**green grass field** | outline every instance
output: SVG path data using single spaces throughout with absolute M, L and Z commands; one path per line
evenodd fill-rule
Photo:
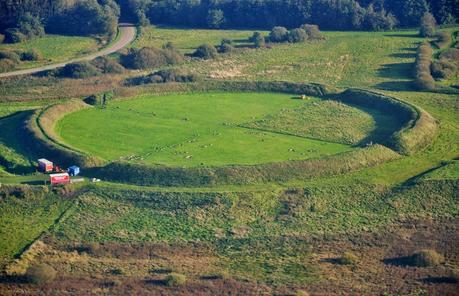
M 140 98 L 110 103 L 106 109 L 96 108 L 76 112 L 66 116 L 56 124 L 56 129 L 63 141 L 79 149 L 108 160 L 125 159 L 155 164 L 183 166 L 239 164 L 252 164 L 297 159 L 315 158 L 350 150 L 349 143 L 339 132 L 325 136 L 330 129 L 337 129 L 344 134 L 358 133 L 359 140 L 375 130 L 376 122 L 370 114 L 355 108 L 337 103 L 338 109 L 320 107 L 325 103 L 313 98 L 306 101 L 295 99 L 290 95 L 269 93 L 198 93 L 185 95 L 145 96 Z M 270 126 L 264 131 L 259 128 L 266 128 L 253 123 L 265 117 L 294 111 L 298 109 L 309 110 L 295 116 L 298 121 L 292 120 L 288 127 L 302 132 L 297 133 L 275 126 Z M 349 112 L 338 120 L 351 120 L 344 127 L 334 118 L 340 108 Z M 327 121 L 325 129 L 319 130 L 322 124 L 320 117 Z M 304 131 L 303 123 L 310 121 L 307 126 L 312 132 Z
M 299 82 L 316 82 L 330 85 L 343 86 L 389 88 L 403 88 L 410 84 L 412 64 L 414 60 L 417 43 L 422 41 L 415 31 L 397 32 L 323 32 L 327 40 L 320 42 L 310 42 L 295 44 L 274 44 L 271 49 L 261 49 L 257 50 L 242 48 L 243 54 L 236 53 L 214 61 L 193 62 L 183 66 L 199 74 L 216 78 L 228 78 L 254 80 L 285 80 Z M 236 45 L 244 46 L 248 44 L 246 40 L 252 35 L 253 31 L 236 31 L 198 30 L 186 31 L 178 29 L 154 28 L 146 28 L 133 46 L 137 47 L 146 46 L 160 46 L 169 41 L 173 43 L 183 52 L 192 52 L 199 44 L 206 43 L 218 45 L 223 38 L 234 40 Z M 269 32 L 263 32 L 266 36 Z
M 34 39 L 23 43 L 13 44 L 0 44 L 0 50 L 26 51 L 29 50 L 34 49 L 41 53 L 43 57 L 43 59 L 39 61 L 21 62 L 17 68 L 18 69 L 24 69 L 43 65 L 53 63 L 66 61 L 78 57 L 95 51 L 101 47 L 94 38 L 86 37 L 51 35 L 47 35 L 44 37 Z

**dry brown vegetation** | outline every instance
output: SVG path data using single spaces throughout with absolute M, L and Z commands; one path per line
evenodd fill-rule
M 64 245 L 45 237 L 46 246 L 34 262 L 49 264 L 58 271 L 58 279 L 47 285 L 39 287 L 23 282 L 18 278 L 3 278 L 0 287 L 0 294 L 7 295 L 13 291 L 23 291 L 30 295 L 63 295 L 70 292 L 82 295 L 108 293 L 112 295 L 136 294 L 153 295 L 163 294 L 186 295 L 296 295 L 329 295 L 340 294 L 379 295 L 383 293 L 409 295 L 416 293 L 423 293 L 446 296 L 455 295 L 459 285 L 451 276 L 450 266 L 457 266 L 459 262 L 459 253 L 454 243 L 458 236 L 457 218 L 447 220 L 410 220 L 400 221 L 378 232 L 369 232 L 357 234 L 343 234 L 324 237 L 308 237 L 314 252 L 312 262 L 320 267 L 321 280 L 310 284 L 281 285 L 274 287 L 241 278 L 221 277 L 214 268 L 218 267 L 213 249 L 203 244 L 179 244 L 174 246 L 163 244 L 140 244 L 106 243 L 98 245 Z M 432 265 L 425 267 L 412 266 L 409 259 L 418 249 L 434 249 L 443 254 L 448 265 Z M 181 273 L 187 276 L 187 282 L 179 286 L 167 286 L 165 281 L 169 274 Z M 348 250 L 361 258 L 350 265 L 340 265 L 336 258 L 341 258 L 342 250 Z M 305 291 L 309 294 L 302 294 L 297 291 Z

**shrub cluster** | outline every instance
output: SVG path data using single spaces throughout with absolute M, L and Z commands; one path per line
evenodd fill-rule
M 188 74 L 181 71 L 177 69 L 165 69 L 167 70 L 162 70 L 152 73 L 148 75 L 139 77 L 131 78 L 126 81 L 126 85 L 132 86 L 133 85 L 137 85 L 155 83 L 161 83 L 178 82 L 182 83 L 193 82 L 197 81 L 197 76 L 193 74 Z
M 350 252 L 346 252 L 342 254 L 342 256 L 337 259 L 337 262 L 342 265 L 354 265 L 358 262 L 358 258 L 354 253 Z
M 34 49 L 22 52 L 18 51 L 0 50 L 0 72 L 5 72 L 13 70 L 21 61 L 33 61 L 42 59 L 41 53 Z
M 250 37 L 249 41 L 253 42 L 256 49 L 257 48 L 261 48 L 265 46 L 265 37 L 259 32 L 254 32 L 252 36 Z
M 110 59 L 106 57 L 99 57 L 94 60 L 90 62 L 86 61 L 71 63 L 66 65 L 57 72 L 57 76 L 71 78 L 81 79 L 96 76 L 102 74 L 115 73 L 115 74 L 124 72 L 124 67 L 115 61 Z
M 459 73 L 459 49 L 453 48 L 449 48 L 440 54 L 439 59 L 433 62 L 431 66 L 431 71 L 434 78 L 441 79 L 445 79 L 453 77 Z
M 184 57 L 177 51 L 173 48 L 160 49 L 152 47 L 144 47 L 140 49 L 130 49 L 128 53 L 121 58 L 122 63 L 126 68 L 135 69 L 147 69 L 160 67 L 169 65 L 173 65 L 183 61 Z
M 232 44 L 232 41 L 229 39 L 222 39 L 221 43 L 218 50 L 219 53 L 229 53 L 233 52 L 235 48 L 234 47 Z
M 17 27 L 13 28 L 10 28 L 5 31 L 5 42 L 10 43 L 18 43 L 35 38 L 36 37 L 41 37 L 45 34 L 45 30 L 38 17 L 34 16 L 33 17 L 30 13 L 26 13 L 20 17 L 17 23 Z
M 218 52 L 216 48 L 213 46 L 209 44 L 203 44 L 199 46 L 192 55 L 192 56 L 203 59 L 213 59 L 217 57 L 218 56 Z
M 176 273 L 171 273 L 165 277 L 165 284 L 168 286 L 180 286 L 185 284 L 186 282 L 186 276 L 182 274 Z
M 32 49 L 21 53 L 21 55 L 20 57 L 22 61 L 35 61 L 43 59 L 43 57 L 40 52 L 35 49 Z
M 79 79 L 91 77 L 99 75 L 101 73 L 100 70 L 89 62 L 74 62 L 76 63 L 71 63 L 66 65 L 58 72 L 58 76 Z
M 55 278 L 57 274 L 57 272 L 50 266 L 46 264 L 37 264 L 39 265 L 34 265 L 28 268 L 26 272 L 26 277 L 28 281 L 35 284 L 40 285 L 46 284 L 52 282 Z
M 426 249 L 415 253 L 412 257 L 412 261 L 414 266 L 421 267 L 426 267 L 435 266 L 440 264 L 444 262 L 444 257 L 440 254 L 434 250 Z
M 415 64 L 415 83 L 417 88 L 421 90 L 431 90 L 435 89 L 435 83 L 434 79 L 431 74 L 430 68 L 432 63 L 432 58 L 433 50 L 428 42 L 424 42 L 418 47 L 416 59 Z
M 103 73 L 108 74 L 112 73 L 117 74 L 123 73 L 125 71 L 124 67 L 114 60 L 110 59 L 106 57 L 99 57 L 94 60 L 91 63 L 96 67 Z
M 284 27 L 277 26 L 272 29 L 270 33 L 268 38 L 270 42 L 278 43 L 285 42 L 295 43 L 304 42 L 308 40 L 319 40 L 323 39 L 318 26 L 309 24 L 302 24 L 299 28 L 295 28 L 290 30 L 288 30 Z

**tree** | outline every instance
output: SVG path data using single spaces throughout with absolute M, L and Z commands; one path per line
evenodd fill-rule
M 116 34 L 119 14 L 119 7 L 111 0 L 107 0 L 101 1 L 101 4 L 95 0 L 89 0 L 85 1 L 78 1 L 72 8 L 52 17 L 48 22 L 46 29 L 53 33 L 75 35 L 107 35 L 112 36 Z
M 257 48 L 261 48 L 265 46 L 265 39 L 263 35 L 259 32 L 254 32 L 252 37 L 249 39 L 255 44 L 253 45 Z
M 207 25 L 208 27 L 216 29 L 221 27 L 224 24 L 225 20 L 224 13 L 222 10 L 218 9 L 210 9 L 207 16 Z
M 426 12 L 422 17 L 421 19 L 420 34 L 422 37 L 432 37 L 435 35 L 436 27 L 436 21 L 432 14 L 428 12 Z
M 269 35 L 269 38 L 271 42 L 283 42 L 287 41 L 288 37 L 288 31 L 285 27 L 275 26 L 271 31 Z

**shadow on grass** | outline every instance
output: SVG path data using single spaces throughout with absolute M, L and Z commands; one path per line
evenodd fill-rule
M 444 283 L 449 284 L 453 284 L 458 283 L 454 278 L 446 276 L 442 276 L 436 277 L 430 276 L 428 277 L 423 279 L 422 281 L 425 283 L 436 284 L 440 284 Z
M 319 261 L 323 263 L 327 263 L 341 265 L 339 259 L 340 258 L 326 258 Z
M 400 33 L 397 33 L 393 34 L 388 34 L 384 36 L 389 37 L 401 37 L 414 38 L 418 38 L 420 37 L 418 33 L 410 33 L 404 34 Z
M 378 70 L 378 73 L 377 73 L 379 77 L 399 79 L 406 79 L 411 77 L 413 67 L 413 63 L 393 63 L 389 64 L 385 64 L 381 66 Z
M 412 81 L 389 81 L 387 82 L 382 82 L 375 85 L 374 86 L 376 89 L 392 91 L 415 91 L 415 89 Z
M 0 278 L 0 284 L 27 284 L 28 282 L 25 276 L 11 276 L 1 275 Z
M 172 269 L 168 268 L 157 268 L 159 269 L 154 269 L 150 270 L 150 273 L 155 274 L 168 274 L 172 272 Z
M 147 284 L 159 286 L 167 286 L 166 282 L 165 280 L 153 279 L 148 279 L 150 280 L 146 280 L 145 283 Z
M 416 56 L 417 55 L 413 52 L 414 53 L 397 53 L 391 54 L 388 56 L 392 57 L 397 58 L 402 58 L 406 59 L 410 58 L 414 59 Z
M 413 260 L 413 256 L 401 256 L 403 257 L 398 257 L 383 259 L 382 262 L 387 265 L 398 266 L 402 267 L 407 266 L 414 266 Z

